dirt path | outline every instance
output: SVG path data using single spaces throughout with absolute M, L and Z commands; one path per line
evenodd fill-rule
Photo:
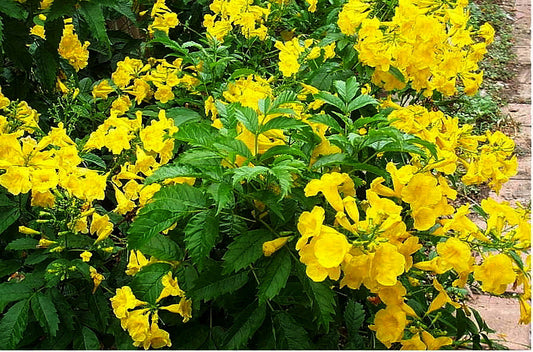
M 509 8 L 514 15 L 513 36 L 515 41 L 514 48 L 517 58 L 517 76 L 510 86 L 510 102 L 504 110 L 518 125 L 514 138 L 517 147 L 518 161 L 518 174 L 503 186 L 498 196 L 493 192 L 489 195 L 499 201 L 509 201 L 512 205 L 519 201 L 523 206 L 531 203 L 531 44 L 530 40 L 531 34 L 531 0 L 504 0 L 505 6 Z M 473 308 L 477 309 L 492 329 L 497 331 L 489 337 L 496 339 L 511 349 L 529 350 L 531 345 L 531 325 L 517 325 L 520 316 L 518 303 L 517 299 L 495 297 L 484 295 L 474 295 L 470 303 Z

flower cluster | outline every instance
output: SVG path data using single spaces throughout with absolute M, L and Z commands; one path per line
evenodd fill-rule
M 162 31 L 168 35 L 169 29 L 174 28 L 179 24 L 179 21 L 176 13 L 172 12 L 165 4 L 165 0 L 157 0 L 154 5 L 150 14 L 150 16 L 154 19 L 153 23 L 149 25 L 148 29 L 150 34 L 154 34 L 154 30 L 158 30 Z
M 170 271 L 167 275 L 163 276 L 162 281 L 163 288 L 159 296 L 156 301 L 156 306 L 150 305 L 146 302 L 138 300 L 129 286 L 124 286 L 116 290 L 116 294 L 110 299 L 115 316 L 120 319 L 122 328 L 127 331 L 133 340 L 136 347 L 141 346 L 146 350 L 151 347 L 154 348 L 171 347 L 171 343 L 168 332 L 158 327 L 158 310 L 161 309 L 180 314 L 185 322 L 191 318 L 191 301 L 185 298 L 185 293 L 180 289 L 177 280 L 173 277 Z M 165 298 L 171 296 L 176 296 L 181 298 L 179 303 L 166 306 L 159 306 L 159 302 Z
M 463 83 L 465 94 L 472 95 L 476 93 L 482 81 L 482 75 L 477 64 L 486 52 L 486 46 L 492 42 L 494 32 L 490 24 L 485 24 L 477 33 L 467 26 L 469 17 L 466 2 L 444 3 L 439 1 L 421 2 L 406 0 L 401 0 L 391 21 L 380 21 L 378 17 L 370 18 L 369 4 L 356 0 L 346 4 L 340 14 L 338 23 L 342 32 L 347 35 L 359 34 L 355 46 L 359 54 L 359 60 L 364 64 L 375 68 L 372 78 L 372 82 L 388 90 L 403 89 L 408 81 L 415 90 L 422 91 L 429 97 L 435 90 L 449 96 L 457 92 L 456 84 L 458 79 Z M 392 68 L 405 78 L 403 80 L 393 73 Z
M 64 19 L 64 25 L 63 34 L 60 41 L 58 51 L 60 55 L 70 63 L 75 69 L 77 71 L 86 67 L 88 62 L 89 54 L 87 47 L 91 44 L 87 41 L 82 45 L 79 39 L 77 34 L 74 33 L 74 26 L 72 23 L 72 18 Z
M 300 261 L 306 265 L 306 273 L 313 281 L 323 281 L 328 277 L 335 281 L 341 278 L 340 285 L 356 289 L 363 285 L 379 297 L 386 307 L 378 312 L 370 328 L 376 331 L 376 337 L 389 348 L 394 341 L 407 345 L 421 338 L 416 333 L 410 340 L 403 340 L 405 329 L 419 318 L 412 308 L 405 303 L 406 289 L 399 277 L 406 276 L 416 282 L 414 268 L 440 275 L 450 270 L 454 271 L 457 279 L 453 282 L 454 286 L 463 287 L 471 273 L 482 285 L 482 290 L 496 294 L 500 294 L 519 277 L 523 288 L 521 321 L 528 321 L 528 305 L 526 301 L 530 293 L 530 278 L 523 269 L 516 266 L 510 256 L 503 254 L 490 255 L 479 265 L 474 263 L 472 243 L 479 245 L 496 244 L 496 248 L 514 248 L 517 252 L 529 247 L 529 237 L 530 225 L 527 221 L 528 212 L 524 209 L 514 210 L 504 203 L 498 203 L 491 199 L 483 200 L 482 207 L 489 215 L 486 231 L 479 229 L 467 216 L 469 212 L 467 205 L 456 210 L 447 201 L 456 197 L 456 192 L 449 187 L 446 178 L 421 171 L 416 166 L 406 165 L 398 169 L 390 162 L 386 168 L 392 179 L 394 190 L 383 185 L 384 179 L 377 177 L 366 192 L 366 199 L 358 204 L 355 198 L 354 184 L 348 174 L 332 172 L 310 181 L 305 188 L 305 195 L 309 197 L 322 193 L 327 202 L 334 210 L 334 227 L 325 225 L 326 213 L 324 208 L 316 206 L 309 212 L 302 212 L 298 222 L 298 229 L 301 235 L 296 245 L 300 255 Z M 416 262 L 412 256 L 422 248 L 419 237 L 412 234 L 411 228 L 421 231 L 428 231 L 434 236 L 440 236 L 444 239 L 436 245 L 437 256 L 430 260 Z M 447 303 L 459 308 L 459 304 L 451 299 L 439 281 L 434 277 L 433 284 L 438 293 L 428 308 L 426 315 L 441 308 Z M 439 346 L 450 344 L 451 339 L 441 339 Z M 430 340 L 423 330 L 424 342 L 427 346 Z M 407 212 L 409 218 L 405 219 L 405 204 L 409 205 Z
M 210 10 L 215 14 L 205 14 L 203 24 L 206 28 L 208 37 L 213 38 L 219 41 L 223 41 L 225 36 L 232 30 L 234 26 L 239 26 L 242 34 L 247 38 L 257 37 L 261 40 L 265 40 L 268 29 L 264 24 L 270 13 L 270 3 L 266 8 L 255 5 L 250 5 L 250 0 L 214 0 L 210 5 Z

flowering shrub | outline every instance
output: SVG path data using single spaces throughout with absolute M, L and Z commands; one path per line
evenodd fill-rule
M 224 0 L 202 1 L 23 1 L 7 0 L 0 4 L 5 70 L 0 93 L 0 277 L 0 348 L 52 348 L 98 349 L 102 348 L 265 349 L 421 349 L 503 347 L 486 336 L 492 331 L 478 313 L 466 304 L 467 286 L 475 286 L 488 293 L 501 296 L 511 284 L 519 293 L 520 323 L 530 322 L 530 208 L 484 198 L 479 204 L 463 203 L 457 186 L 485 184 L 497 192 L 518 170 L 513 141 L 499 130 L 476 135 L 472 127 L 436 108 L 450 95 L 476 94 L 483 76 L 477 65 L 495 35 L 489 23 L 475 29 L 469 26 L 468 2 L 464 1 Z M 23 77 L 35 94 L 18 94 L 11 76 Z M 129 28 L 116 29 L 119 21 L 130 23 Z

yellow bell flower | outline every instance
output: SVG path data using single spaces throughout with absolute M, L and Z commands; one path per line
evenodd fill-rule
M 284 246 L 288 241 L 291 237 L 292 236 L 284 236 L 286 237 L 281 237 L 274 240 L 268 241 L 263 243 L 262 247 L 263 253 L 266 256 L 270 256 Z

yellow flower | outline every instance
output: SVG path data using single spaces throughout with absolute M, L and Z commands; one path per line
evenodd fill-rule
M 148 303 L 141 301 L 136 298 L 129 286 L 123 286 L 122 288 L 116 289 L 116 294 L 110 299 L 114 313 L 118 319 L 126 318 L 128 314 L 128 310 Z
M 74 27 L 72 23 L 72 18 L 64 20 L 65 25 L 63 30 L 63 34 L 60 41 L 58 51 L 61 56 L 67 60 L 75 69 L 77 71 L 86 67 L 88 61 L 89 53 L 87 49 L 90 43 L 87 41 L 82 45 L 78 38 L 77 34 L 74 33 Z
M 56 241 L 52 241 L 45 238 L 41 238 L 38 243 L 37 248 L 47 248 L 53 244 L 57 243 Z
M 475 266 L 474 271 L 474 278 L 477 280 L 483 282 L 481 288 L 486 292 L 492 293 L 498 295 L 504 293 L 508 285 L 514 282 L 516 277 L 516 274 L 513 269 L 513 263 L 511 259 L 504 254 L 499 254 L 495 255 L 492 255 L 486 258 L 480 266 Z
M 443 336 L 436 338 L 434 338 L 431 334 L 426 331 L 422 331 L 422 339 L 426 345 L 428 350 L 437 350 L 441 348 L 443 346 L 450 345 L 454 342 L 451 338 Z
M 166 297 L 171 296 L 176 296 L 183 297 L 185 294 L 185 292 L 181 290 L 176 279 L 172 277 L 172 272 L 169 271 L 162 279 L 162 283 L 164 287 L 162 291 L 156 301 L 157 302 Z
M 322 176 L 319 180 L 317 179 L 311 180 L 306 186 L 304 190 L 306 197 L 313 196 L 321 192 L 333 208 L 338 212 L 344 212 L 344 204 L 339 192 L 339 191 L 343 192 L 345 196 L 355 196 L 355 189 L 353 181 L 348 174 L 344 173 L 333 172 L 322 175 Z
M 127 266 L 127 270 L 124 272 L 128 275 L 134 275 L 141 270 L 141 268 L 152 263 L 151 259 L 150 261 L 145 257 L 141 251 L 137 250 L 131 250 L 130 255 L 129 261 Z
M 426 345 L 421 341 L 419 333 L 414 334 L 410 339 L 406 340 L 402 340 L 400 341 L 402 345 L 401 350 L 426 350 Z
M 30 235 L 36 235 L 40 234 L 40 232 L 32 229 L 25 226 L 19 226 L 19 229 L 18 229 L 20 233 Z
M 530 324 L 531 322 L 531 308 L 530 304 L 526 301 L 522 295 L 517 299 L 519 299 L 520 309 L 520 318 L 518 323 L 521 324 Z
M 404 330 L 407 324 L 406 313 L 398 307 L 393 305 L 394 306 L 388 306 L 384 309 L 382 309 L 375 314 L 374 324 L 369 326 L 370 330 L 376 331 L 376 338 L 388 348 L 390 348 L 392 343 L 398 342 L 402 339 Z
M 274 240 L 268 241 L 263 243 L 262 247 L 264 256 L 270 256 L 284 246 L 290 238 L 292 236 L 287 236 L 285 237 L 281 237 Z
M 453 267 L 457 273 L 469 272 L 472 271 L 472 267 L 474 259 L 471 254 L 471 250 L 468 244 L 456 238 L 452 237 L 447 240 L 446 242 L 437 244 L 437 251 L 439 255 L 445 262 Z
M 93 87 L 92 92 L 93 97 L 94 99 L 99 98 L 107 99 L 109 94 L 113 92 L 114 90 L 110 85 L 108 80 L 101 80 L 97 85 Z
M 435 278 L 433 281 L 433 286 L 437 289 L 439 293 L 435 299 L 434 299 L 430 305 L 426 314 L 428 314 L 442 307 L 447 303 L 449 303 L 455 307 L 455 309 L 460 308 L 460 304 L 457 303 L 452 301 L 443 287 Z
M 321 233 L 316 239 L 314 247 L 314 253 L 319 264 L 325 268 L 331 268 L 338 267 L 343 261 L 345 256 L 351 248 L 351 244 L 347 240 L 345 236 L 334 229 L 327 226 L 322 226 Z
M 174 304 L 167 306 L 159 308 L 161 309 L 168 310 L 168 311 L 179 314 L 183 317 L 183 321 L 184 323 L 188 321 L 192 318 L 192 301 L 187 299 L 183 297 L 180 301 L 179 304 Z
M 87 251 L 85 251 L 81 253 L 80 256 L 81 257 L 83 262 L 89 262 L 91 257 L 92 257 L 92 253 Z
M 46 39 L 44 26 L 42 25 L 34 25 L 30 30 L 30 34 L 33 35 L 37 36 L 45 40 Z
M 316 206 L 309 212 L 304 212 L 300 215 L 297 226 L 298 230 L 302 236 L 297 242 L 296 246 L 296 250 L 300 250 L 308 241 L 309 237 L 319 236 L 325 216 L 325 212 L 323 208 Z
M 110 235 L 113 230 L 114 226 L 110 221 L 108 215 L 101 216 L 96 212 L 92 214 L 92 219 L 90 228 L 90 232 L 98 236 L 95 242 L 95 244 L 105 239 Z
M 405 257 L 399 253 L 397 247 L 389 243 L 382 243 L 377 249 L 374 257 L 372 261 L 372 266 L 370 272 L 370 277 L 376 280 L 380 284 L 384 286 L 394 286 L 397 282 L 397 276 L 401 275 L 405 270 Z
M 90 267 L 90 276 L 93 280 L 94 284 L 94 287 L 92 292 L 94 295 L 94 293 L 100 284 L 105 278 L 103 275 L 98 273 L 96 269 L 91 266 Z

